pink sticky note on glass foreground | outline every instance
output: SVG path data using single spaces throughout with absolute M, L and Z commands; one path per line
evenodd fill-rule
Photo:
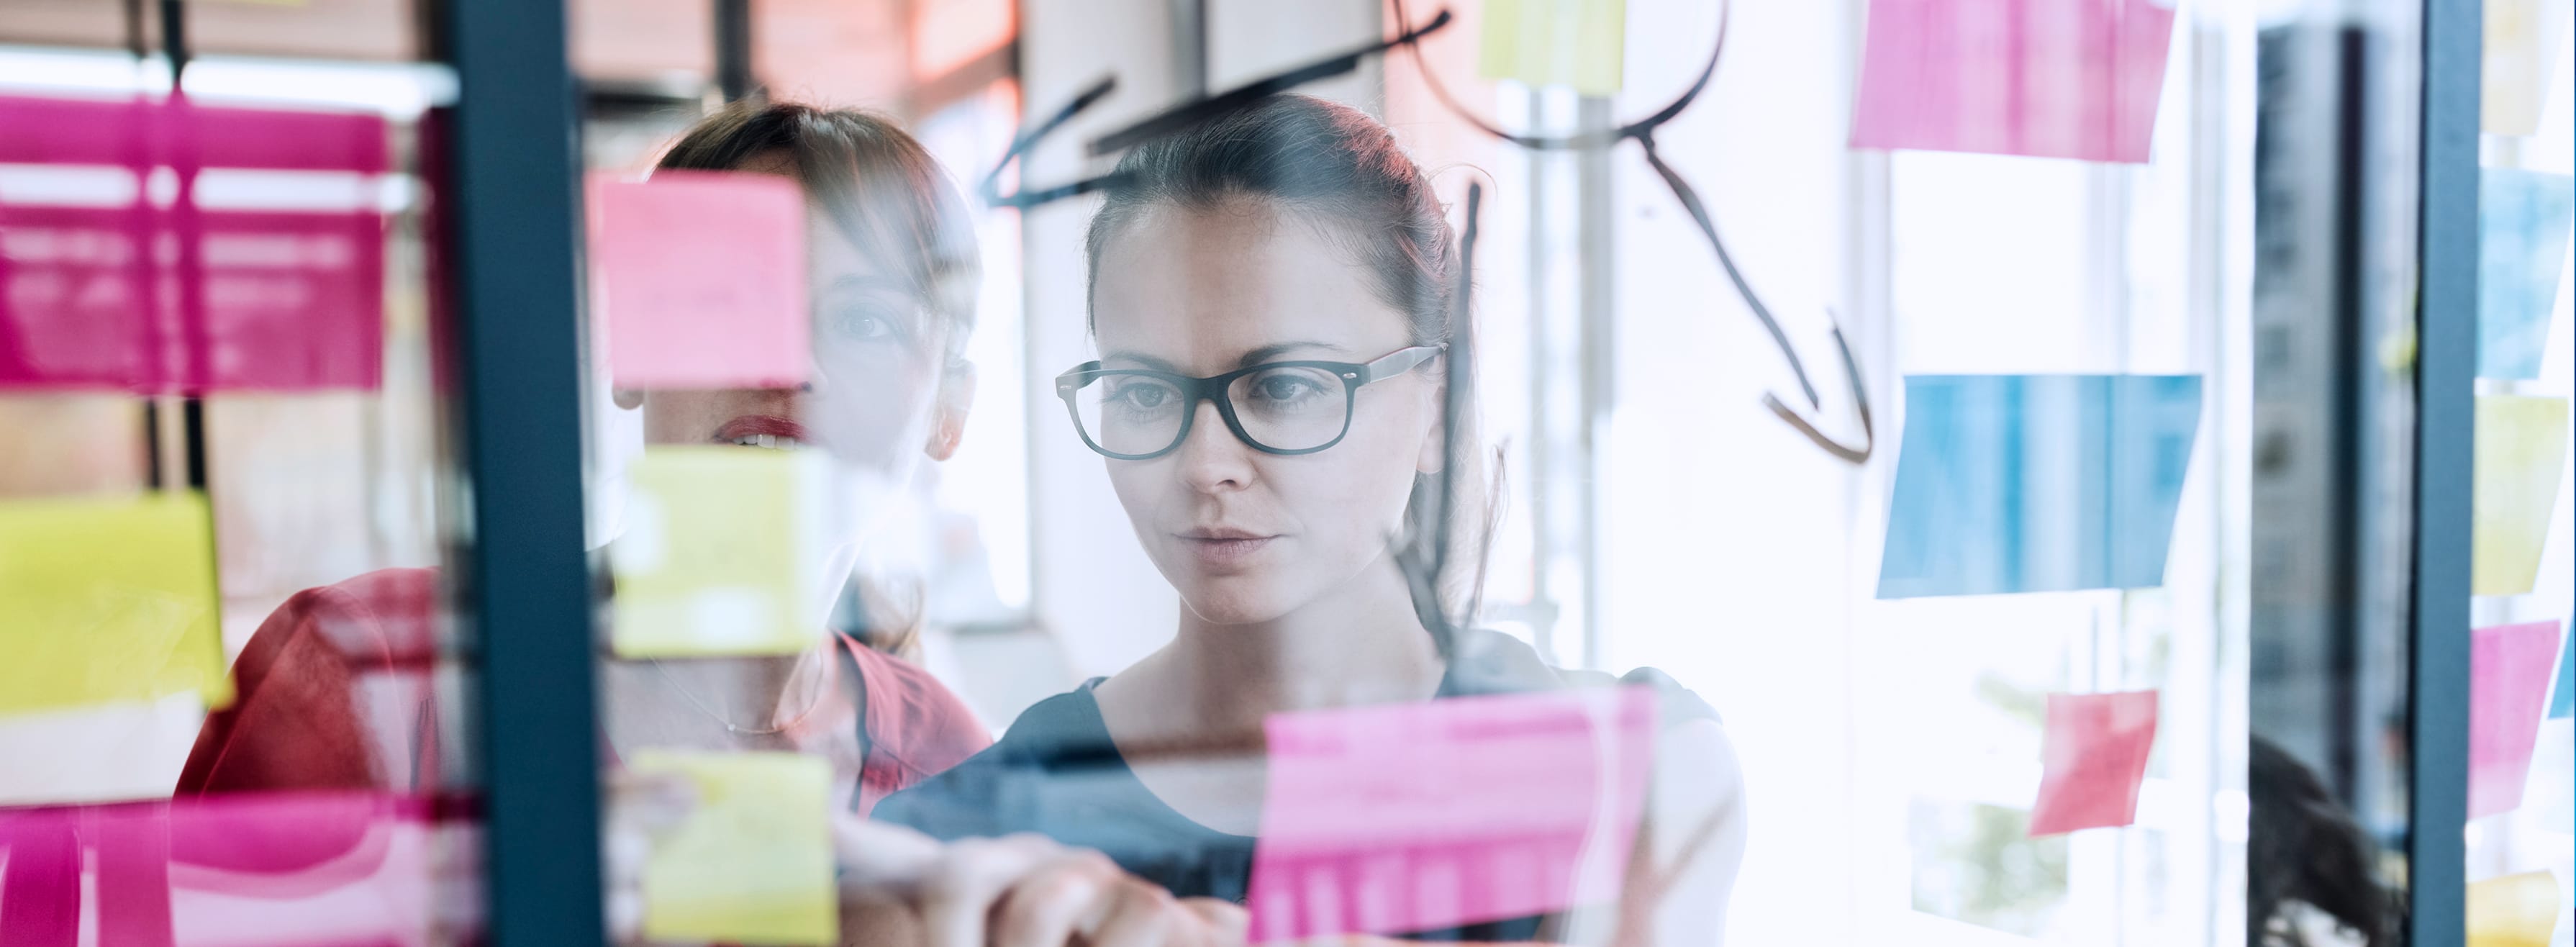
M 17 947 L 71 947 L 78 943 L 173 947 L 261 944 L 288 947 L 427 944 L 432 927 L 434 828 L 426 799 L 360 792 L 294 792 L 213 796 L 158 802 L 0 810 L 0 845 L 9 855 L 0 866 L 0 942 Z
M 594 177 L 589 186 L 589 251 L 594 315 L 606 322 L 613 384 L 630 389 L 784 388 L 802 384 L 810 373 L 804 203 L 796 183 L 783 177 L 742 173 L 660 172 L 644 183 Z
M 2154 690 L 2096 694 L 2050 694 L 2047 698 L 2047 721 L 2043 746 L 2044 772 L 2027 833 L 2035 837 L 2091 828 L 2124 826 L 2134 822 L 2139 792 L 2157 726 L 2158 696 Z
M 2165 70 L 2174 10 L 2149 0 L 1871 0 L 1864 59 L 1850 140 L 1853 148 L 1934 150 L 2137 163 L 2146 162 Z
M 1638 824 L 1650 769 L 1656 708 L 1650 687 L 1624 686 L 1277 715 L 1268 720 L 1269 766 L 1266 806 L 1248 887 L 1254 940 L 1425 931 L 1551 912 L 1615 899 Z
M 258 187 L 235 193 L 219 209 L 199 206 L 195 184 L 203 175 L 235 170 L 381 173 L 390 167 L 385 120 L 362 114 L 202 107 L 179 101 L 101 101 L 0 97 L 0 163 L 75 166 L 115 174 L 130 195 L 108 199 L 60 188 L 26 189 L 0 207 L 0 390 L 123 389 L 146 393 L 374 388 L 381 378 L 384 217 L 364 188 L 349 189 L 336 207 L 265 207 Z M 160 195 L 140 183 L 156 177 L 181 183 Z M 278 199 L 309 205 L 311 193 L 279 193 Z
M 2559 622 L 2549 621 L 2481 628 L 2472 631 L 2468 792 L 2468 814 L 2471 819 L 2512 811 L 2521 805 L 2557 655 Z

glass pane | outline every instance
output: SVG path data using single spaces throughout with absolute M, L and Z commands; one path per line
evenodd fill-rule
M 0 452 L 0 683 L 0 942 L 211 944 L 398 944 L 478 942 L 483 914 L 458 621 L 437 508 L 455 485 L 432 368 L 435 340 L 422 230 L 428 193 L 414 145 L 422 110 L 454 86 L 444 71 L 418 64 L 348 61 L 409 55 L 352 27 L 341 44 L 295 50 L 331 59 L 289 63 L 206 57 L 172 97 L 165 66 L 111 52 L 12 46 L 0 59 Z M 222 5 L 199 20 L 208 48 L 223 49 L 239 5 Z M 321 4 L 277 15 L 314 28 L 361 5 Z
M 2470 943 L 2567 943 L 2576 933 L 2568 890 L 2576 872 L 2576 847 L 2570 847 L 2571 775 L 2567 625 L 2571 605 L 2569 489 L 2568 238 L 2571 222 L 2570 99 L 2565 67 L 2571 26 L 2566 10 L 2550 5 L 2506 2 L 2486 4 L 2480 182 L 2479 323 L 2471 660 L 2466 893 Z

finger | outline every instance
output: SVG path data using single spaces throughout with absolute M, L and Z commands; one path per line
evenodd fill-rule
M 985 947 L 986 917 L 1008 885 L 1054 854 L 1052 847 L 1036 845 L 1024 839 L 970 839 L 952 843 L 923 882 L 920 900 L 922 914 L 929 933 L 929 947 Z
M 1248 943 L 1249 913 L 1245 907 L 1231 902 L 1213 898 L 1190 898 L 1180 901 L 1180 906 L 1205 925 L 1208 939 L 1216 944 L 1236 945 Z
M 844 891 L 915 891 L 925 883 L 942 858 L 943 848 L 935 839 L 906 827 L 891 823 L 872 821 L 846 813 L 836 813 L 832 823 L 837 868 Z
M 1108 912 L 1085 932 L 1092 947 L 1196 947 L 1207 942 L 1207 925 L 1158 886 L 1123 878 Z
M 1116 867 L 1094 853 L 1066 853 L 1017 880 L 1005 894 L 995 914 L 991 940 L 992 947 L 1063 947 L 1078 930 L 1088 930 L 1109 914 L 1117 894 L 1118 873 Z

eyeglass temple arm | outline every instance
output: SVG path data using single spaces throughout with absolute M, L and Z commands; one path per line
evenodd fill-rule
M 1373 383 L 1410 370 L 1435 357 L 1451 350 L 1447 342 L 1434 345 L 1407 347 L 1362 365 L 1358 380 L 1362 383 Z
M 1086 380 L 1085 376 L 1098 371 L 1104 366 L 1102 362 L 1095 360 L 1083 363 L 1058 375 L 1055 381 L 1059 392 L 1068 392 L 1079 387 Z

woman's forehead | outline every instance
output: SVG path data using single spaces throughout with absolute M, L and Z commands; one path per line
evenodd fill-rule
M 1163 208 L 1137 218 L 1103 248 L 1093 294 L 1093 320 L 1101 351 L 1151 353 L 1164 360 L 1210 371 L 1209 364 L 1231 365 L 1243 353 L 1292 341 L 1316 341 L 1353 352 L 1399 345 L 1409 336 L 1403 315 L 1376 297 L 1371 274 L 1317 227 L 1273 213 L 1242 211 L 1222 206 L 1210 209 Z

